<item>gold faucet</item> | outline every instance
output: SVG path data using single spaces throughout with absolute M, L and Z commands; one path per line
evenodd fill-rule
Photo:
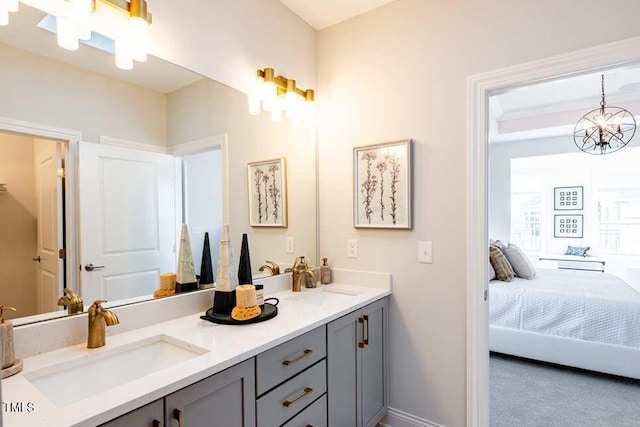
M 65 287 L 64 292 L 66 295 L 58 299 L 57 305 L 67 307 L 68 315 L 72 315 L 84 312 L 83 301 L 79 294 Z
M 310 283 L 315 280 L 315 276 L 313 272 L 310 268 L 307 260 L 304 256 L 300 256 L 295 259 L 293 266 L 290 268 L 285 269 L 285 272 L 292 272 L 292 292 L 301 292 L 302 284 L 304 283 L 306 287 L 311 287 L 305 284 Z
M 264 271 L 268 272 L 271 276 L 278 275 L 280 274 L 280 268 L 278 264 L 272 261 L 266 260 L 266 264 L 261 266 L 258 271 Z
M 119 320 L 115 313 L 105 309 L 100 305 L 107 301 L 97 300 L 92 304 L 88 310 L 88 323 L 89 327 L 87 345 L 88 348 L 98 348 L 105 345 L 106 326 L 110 326 L 119 324 Z

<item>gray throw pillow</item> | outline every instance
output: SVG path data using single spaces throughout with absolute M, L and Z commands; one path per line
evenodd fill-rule
M 589 247 L 580 247 L 568 246 L 567 251 L 566 249 L 565 255 L 570 255 L 586 257 L 587 251 L 591 248 Z
M 502 251 L 511 265 L 516 275 L 521 278 L 527 279 L 531 279 L 536 275 L 536 270 L 534 265 L 521 248 L 513 244 L 510 244 Z

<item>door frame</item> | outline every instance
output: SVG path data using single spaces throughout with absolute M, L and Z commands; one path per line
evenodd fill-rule
M 80 279 L 77 264 L 78 234 L 76 230 L 78 209 L 76 192 L 77 184 L 77 169 L 78 143 L 82 138 L 82 132 L 75 130 L 50 126 L 32 122 L 22 121 L 4 117 L 0 117 L 0 131 L 5 132 L 21 134 L 34 137 L 58 140 L 63 142 L 65 161 L 65 184 L 64 188 L 65 194 L 65 247 L 66 251 L 65 266 L 67 274 L 67 284 L 78 284 Z
M 626 39 L 579 50 L 471 76 L 467 80 L 467 115 L 466 119 L 467 143 L 467 207 L 466 224 L 467 318 L 466 349 L 467 369 L 466 399 L 467 427 L 489 426 L 489 391 L 488 306 L 485 300 L 488 271 L 488 163 L 489 97 L 504 90 L 597 70 L 602 70 L 640 61 L 640 36 Z

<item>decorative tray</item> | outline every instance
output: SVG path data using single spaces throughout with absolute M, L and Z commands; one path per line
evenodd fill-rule
M 275 317 L 278 313 L 277 305 L 280 301 L 276 298 L 270 298 L 266 299 L 260 315 L 245 321 L 239 321 L 232 318 L 230 314 L 213 313 L 213 307 L 207 310 L 205 315 L 200 316 L 201 319 L 220 324 L 231 325 L 237 325 L 257 323 L 265 321 Z M 274 304 L 266 302 L 270 300 L 275 300 Z

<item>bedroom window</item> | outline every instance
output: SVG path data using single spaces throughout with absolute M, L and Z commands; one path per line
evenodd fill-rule
M 640 189 L 608 189 L 604 191 L 597 191 L 598 224 L 600 239 L 601 251 L 608 254 L 631 255 L 640 254 Z
M 534 251 L 538 251 L 541 249 L 540 228 L 541 206 L 541 201 L 542 197 L 541 192 L 512 192 L 511 199 L 512 208 L 511 213 L 511 241 L 525 250 Z

